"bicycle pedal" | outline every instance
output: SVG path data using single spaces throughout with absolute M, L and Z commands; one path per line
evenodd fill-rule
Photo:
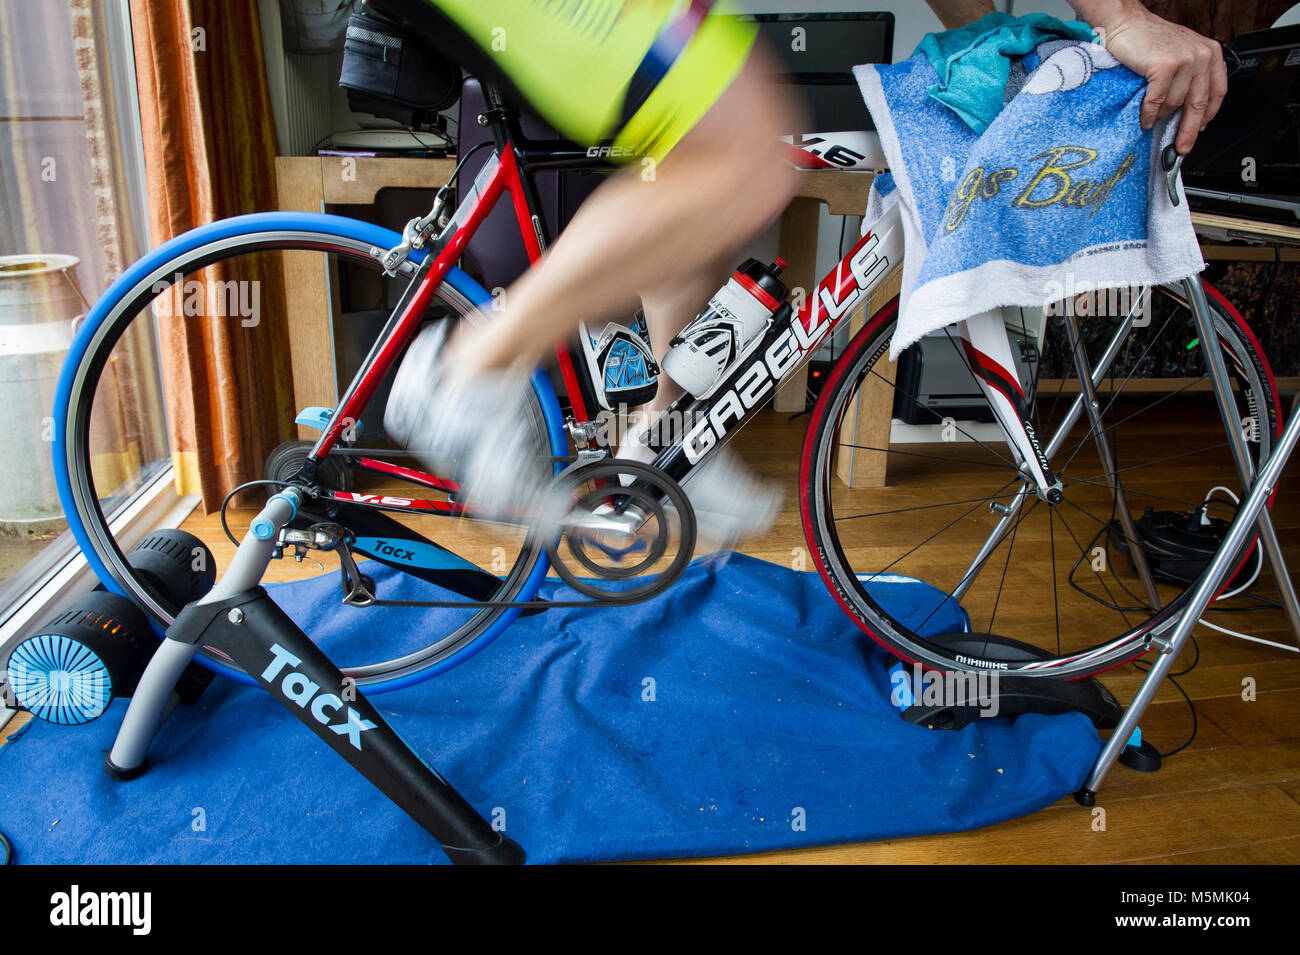
M 620 514 L 607 504 L 593 510 L 572 511 L 563 522 L 565 529 L 617 534 L 632 537 L 648 519 L 638 508 L 630 507 Z

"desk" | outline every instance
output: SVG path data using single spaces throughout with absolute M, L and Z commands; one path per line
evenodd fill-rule
M 1257 221 L 1217 214 L 1193 211 L 1191 215 L 1194 230 L 1205 239 L 1235 239 L 1253 243 L 1277 244 L 1300 246 L 1300 224 L 1290 225 Z M 1243 250 L 1234 248 L 1228 250 L 1234 254 L 1210 256 L 1210 250 L 1226 248 L 1203 243 L 1203 250 L 1207 258 L 1237 258 Z

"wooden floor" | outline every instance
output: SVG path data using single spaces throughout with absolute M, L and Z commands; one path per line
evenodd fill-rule
M 1101 819 L 1069 797 L 1036 814 L 975 831 L 862 844 L 682 862 L 775 863 L 1300 863 L 1300 655 L 1233 639 L 1198 626 L 1199 665 L 1178 680 L 1195 702 L 1199 727 L 1193 744 L 1169 759 L 1158 773 L 1146 775 L 1118 766 L 1099 791 L 1098 807 L 1104 810 L 1104 831 L 1093 828 Z M 808 419 L 766 414 L 740 434 L 736 440 L 747 461 L 791 488 L 782 516 L 770 534 L 744 549 L 755 556 L 786 564 L 805 542 L 794 499 L 797 453 Z M 1165 752 L 1184 742 L 1191 732 L 1191 710 L 1176 690 L 1166 682 L 1142 722 L 1144 736 Z M 1272 515 L 1292 570 L 1300 568 L 1300 470 L 1293 467 L 1283 481 Z M 1232 625 L 1266 639 L 1295 645 L 1281 610 L 1235 614 Z M 1131 664 L 1106 673 L 1102 679 L 1122 703 L 1129 702 L 1143 675 Z M 1257 698 L 1251 703 L 1242 700 L 1243 680 L 1253 679 Z M 1265 572 L 1257 591 L 1270 597 L 1276 594 Z M 1192 662 L 1190 648 L 1174 670 Z
M 1300 857 L 1300 656 L 1197 629 L 1201 660 L 1192 672 L 1178 680 L 1195 702 L 1199 727 L 1194 742 L 1152 776 L 1117 767 L 1100 791 L 1097 810 L 1084 809 L 1068 798 L 1034 815 L 972 832 L 688 862 L 771 863 L 1041 863 L 1064 862 L 1129 863 L 1299 863 Z M 797 456 L 809 418 L 765 412 L 739 435 L 735 444 L 749 464 L 786 488 L 785 506 L 770 533 L 743 546 L 748 554 L 783 565 L 811 568 L 796 502 Z M 1192 729 L 1189 706 L 1172 686 L 1165 684 L 1143 721 L 1144 736 L 1164 751 L 1183 743 Z M 1291 467 L 1272 514 L 1292 566 L 1300 569 L 1300 467 Z M 1283 643 L 1294 642 L 1280 610 L 1235 614 L 1232 623 L 1261 637 Z M 1130 699 L 1143 675 L 1131 664 L 1107 673 L 1103 680 L 1124 704 Z M 186 525 L 210 541 L 215 518 L 195 517 Z M 278 578 L 305 572 L 285 560 L 272 565 Z M 952 491 L 962 488 L 962 473 L 932 478 Z M 1254 682 L 1255 700 L 1243 701 L 1243 684 Z M 1266 572 L 1257 591 L 1275 594 Z M 216 554 L 223 569 L 231 549 Z M 1191 663 L 1190 649 L 1176 669 Z M 1171 469 L 1165 477 L 1174 482 L 1181 475 Z M 905 493 L 897 486 L 880 495 Z

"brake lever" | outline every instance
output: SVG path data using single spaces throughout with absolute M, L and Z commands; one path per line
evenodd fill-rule
M 1180 199 L 1177 188 L 1180 171 L 1184 156 L 1176 151 L 1175 145 L 1171 144 L 1163 149 L 1161 155 L 1161 164 L 1165 174 L 1165 184 L 1171 203 L 1176 206 L 1180 204 Z

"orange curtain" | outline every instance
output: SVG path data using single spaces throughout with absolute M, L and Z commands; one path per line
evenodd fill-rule
M 130 0 L 148 183 L 151 233 L 155 245 L 205 223 L 230 216 L 275 208 L 274 179 L 275 135 L 256 0 Z M 210 513 L 234 485 L 261 477 L 261 464 L 271 449 L 291 436 L 293 412 L 289 353 L 279 256 L 266 254 L 234 266 L 215 265 L 175 286 L 157 300 L 163 380 L 178 491 L 199 494 Z

